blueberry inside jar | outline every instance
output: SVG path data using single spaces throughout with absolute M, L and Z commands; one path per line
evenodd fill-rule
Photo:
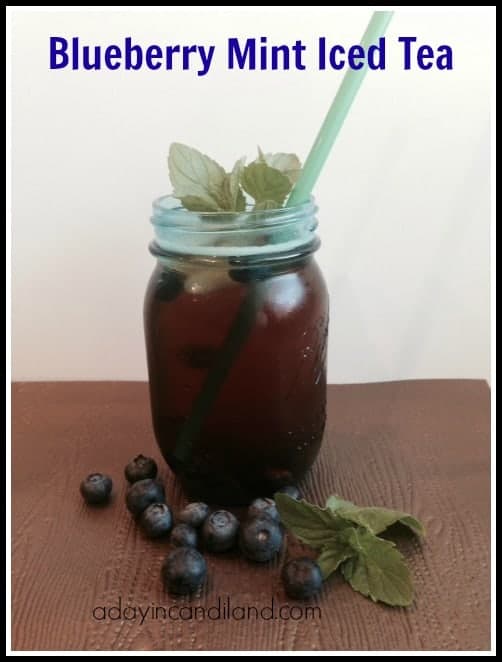
M 180 207 L 178 201 L 168 196 L 154 201 L 152 222 L 156 236 L 149 249 L 157 261 L 147 289 L 144 307 L 144 320 L 152 417 L 155 437 L 164 458 L 180 479 L 188 497 L 222 505 L 247 504 L 256 497 L 270 496 L 282 487 L 300 481 L 312 465 L 320 449 L 325 425 L 326 397 L 326 349 L 328 325 L 328 296 L 323 278 L 314 256 L 319 244 L 316 232 L 316 207 L 313 200 L 296 207 L 261 211 L 225 212 L 192 212 Z

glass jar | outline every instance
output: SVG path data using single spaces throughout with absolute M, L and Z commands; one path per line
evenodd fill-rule
M 318 247 L 316 208 L 313 200 L 297 207 L 263 211 L 197 213 L 180 208 L 177 200 L 167 196 L 154 201 L 152 221 L 156 237 L 149 247 L 157 262 L 146 291 L 144 318 L 152 416 L 155 435 L 165 460 L 180 479 L 189 497 L 221 504 L 244 504 L 258 496 L 271 496 L 279 487 L 300 482 L 314 461 L 321 447 L 326 415 L 326 355 L 328 324 L 328 297 L 325 283 L 313 255 Z

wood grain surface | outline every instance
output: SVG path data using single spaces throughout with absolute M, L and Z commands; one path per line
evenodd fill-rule
M 490 525 L 489 390 L 485 382 L 437 380 L 329 387 L 328 425 L 323 449 L 303 488 L 305 497 L 321 505 L 333 491 L 362 504 L 377 504 L 409 511 L 423 519 L 429 533 L 423 544 L 404 536 L 399 544 L 410 565 L 416 589 L 415 605 L 408 609 L 393 609 L 375 604 L 352 591 L 338 575 L 328 581 L 310 613 L 284 595 L 279 576 L 282 560 L 306 550 L 291 540 L 278 561 L 266 567 L 245 562 L 235 553 L 208 557 L 209 579 L 204 589 L 193 598 L 171 598 L 162 591 L 159 570 L 170 544 L 146 540 L 125 509 L 123 467 L 139 451 L 158 459 L 170 502 L 176 511 L 185 500 L 176 481 L 160 458 L 151 429 L 147 387 L 145 383 L 20 383 L 13 385 L 13 480 L 12 649 L 17 650 L 195 650 L 488 650 L 490 645 L 489 560 Z M 92 509 L 83 503 L 78 488 L 80 480 L 91 471 L 107 471 L 114 479 L 114 499 L 107 508 Z M 179 607 L 216 607 L 219 601 L 232 607 L 270 607 L 273 598 L 276 618 L 270 618 L 270 609 L 257 618 L 253 609 L 245 620 L 242 609 L 233 610 L 234 618 L 224 618 L 226 611 L 190 612 Z M 277 609 L 286 605 L 302 608 L 282 611 L 283 618 L 277 618 Z M 171 608 L 171 620 L 158 607 Z

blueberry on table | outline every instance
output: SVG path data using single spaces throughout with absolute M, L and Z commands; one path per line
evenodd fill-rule
M 298 500 L 302 497 L 301 496 L 299 489 L 294 485 L 286 485 L 277 490 L 277 492 L 285 494 L 289 496 L 294 499 Z
M 136 516 L 140 515 L 150 504 L 157 503 L 163 503 L 165 500 L 164 486 L 156 480 L 150 479 L 144 479 L 133 483 L 128 489 L 126 495 L 126 506 L 131 513 Z
M 132 483 L 149 478 L 155 478 L 158 470 L 156 462 L 151 458 L 139 454 L 132 460 L 127 465 L 124 470 L 125 476 L 129 483 Z
M 170 538 L 171 544 L 177 547 L 197 547 L 198 539 L 198 534 L 196 529 L 188 524 L 184 523 L 178 523 L 172 530 Z
M 142 513 L 140 519 L 140 524 L 146 535 L 150 538 L 157 538 L 168 534 L 171 530 L 173 522 L 173 519 L 171 511 L 168 505 L 164 503 L 151 503 Z
M 282 578 L 285 590 L 288 596 L 295 599 L 307 599 L 318 593 L 322 585 L 322 576 L 321 571 L 317 563 L 308 558 L 299 558 L 288 561 L 285 565 L 282 572 Z
M 209 507 L 207 504 L 200 502 L 194 502 L 188 504 L 178 515 L 178 521 L 189 525 L 192 527 L 197 528 L 201 526 L 209 514 Z
M 279 523 L 266 516 L 261 516 L 250 519 L 242 525 L 239 537 L 239 542 L 240 548 L 244 556 L 251 561 L 262 562 L 267 562 L 276 556 L 281 547 L 283 539 L 283 534 Z
M 169 553 L 162 566 L 161 572 L 164 585 L 168 592 L 178 595 L 186 595 L 194 592 L 201 586 L 205 579 L 207 570 L 205 559 L 197 550 L 191 547 L 178 547 Z
M 100 473 L 91 473 L 80 483 L 80 492 L 87 504 L 94 505 L 98 505 L 106 503 L 110 497 L 112 489 L 112 479 L 107 475 Z
M 256 498 L 250 505 L 248 509 L 248 514 L 249 518 L 252 518 L 265 516 L 269 517 L 278 523 L 281 519 L 274 500 L 270 498 Z
M 239 522 L 233 514 L 225 510 L 219 510 L 214 512 L 206 518 L 202 527 L 202 539 L 207 550 L 214 552 L 223 552 L 232 548 L 236 542 L 239 526 Z

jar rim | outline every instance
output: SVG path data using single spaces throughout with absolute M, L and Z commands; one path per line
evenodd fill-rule
M 308 201 L 291 207 L 283 207 L 267 210 L 254 210 L 250 207 L 241 212 L 231 211 L 218 211 L 206 212 L 190 211 L 182 207 L 179 200 L 171 195 L 165 195 L 157 198 L 152 202 L 153 212 L 150 221 L 155 226 L 168 226 L 172 228 L 186 229 L 199 232 L 229 232 L 272 227 L 290 223 L 300 219 L 314 216 L 318 209 L 314 197 L 310 197 Z

